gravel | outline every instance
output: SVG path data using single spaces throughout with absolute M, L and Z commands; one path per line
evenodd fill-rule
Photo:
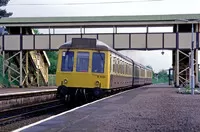
M 54 108 L 52 111 L 48 111 L 44 114 L 39 115 L 37 116 L 31 117 L 18 121 L 13 122 L 10 124 L 8 124 L 4 126 L 0 126 L 0 132 L 8 132 L 22 127 L 33 123 L 44 119 L 49 117 L 60 113 L 66 111 L 66 108 L 64 107 L 59 107 L 55 110 Z
M 30 124 L 36 122 L 45 118 L 47 118 L 52 115 L 43 115 L 41 116 L 35 117 L 28 119 L 22 121 L 14 122 L 11 124 L 4 126 L 0 127 L 0 131 L 3 132 L 10 132 L 11 131 L 19 128 Z

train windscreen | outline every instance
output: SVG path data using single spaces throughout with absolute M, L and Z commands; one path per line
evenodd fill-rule
M 73 51 L 69 51 L 67 52 L 63 52 L 62 57 L 61 71 L 73 71 L 74 57 L 74 52 Z
M 105 54 L 103 53 L 94 52 L 92 58 L 92 72 L 97 73 L 104 73 L 104 68 Z
M 77 52 L 77 56 L 76 67 L 76 71 L 79 72 L 88 72 L 89 60 L 89 52 Z

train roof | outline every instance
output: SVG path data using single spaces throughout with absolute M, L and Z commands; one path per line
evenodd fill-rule
M 98 40 L 94 38 L 72 38 L 72 40 L 65 43 L 58 48 L 61 49 L 66 49 L 70 48 L 79 49 L 88 49 L 101 50 L 110 51 L 118 55 L 127 60 L 132 62 L 137 65 L 138 65 L 143 68 L 146 69 L 150 69 L 141 64 L 124 55 L 112 48 L 108 45 L 103 42 Z
M 132 62 L 133 60 L 130 58 L 118 52 L 103 42 L 96 39 L 86 38 L 72 38 L 72 40 L 65 43 L 58 48 L 61 49 L 66 49 L 70 48 L 81 49 L 87 49 L 102 50 L 114 52 L 116 54 L 127 60 Z

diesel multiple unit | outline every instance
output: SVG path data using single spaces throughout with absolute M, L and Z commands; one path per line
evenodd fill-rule
M 66 43 L 59 48 L 57 69 L 56 76 L 56 84 L 58 87 L 58 92 L 60 96 L 64 98 L 72 96 L 76 96 L 80 92 L 92 96 L 97 95 L 104 91 L 109 90 L 128 87 L 133 87 L 138 86 L 147 85 L 152 83 L 152 70 L 134 61 L 130 58 L 123 55 L 110 47 L 106 44 L 96 39 L 86 38 L 73 38 L 72 41 Z

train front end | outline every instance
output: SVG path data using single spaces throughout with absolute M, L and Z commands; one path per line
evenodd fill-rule
M 58 87 L 59 94 L 64 96 L 69 95 L 74 96 L 78 96 L 78 94 L 83 93 L 84 95 L 93 96 L 99 96 L 102 92 L 103 89 L 108 89 L 110 85 L 109 66 L 110 61 L 109 61 L 108 57 L 110 56 L 108 51 L 98 48 L 96 44 L 96 39 L 88 39 L 84 38 L 86 39 L 72 39 L 72 42 L 67 44 L 60 47 L 58 56 L 58 60 L 56 76 L 56 84 Z

